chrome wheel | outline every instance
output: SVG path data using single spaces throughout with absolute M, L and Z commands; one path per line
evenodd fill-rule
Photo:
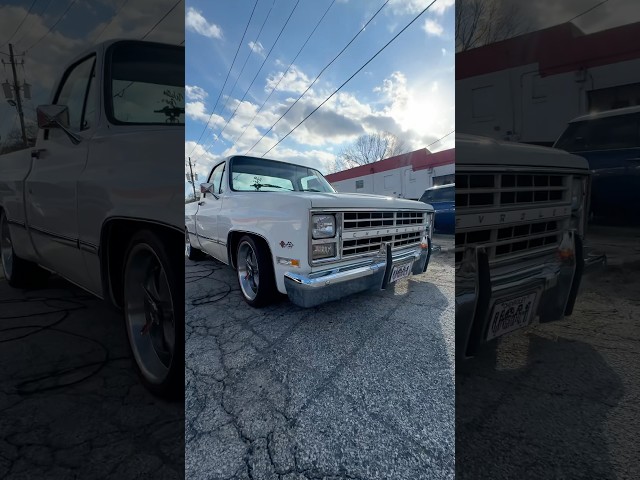
M 4 274 L 7 280 L 11 278 L 13 270 L 13 249 L 12 242 L 9 230 L 9 226 L 5 216 L 2 214 L 0 229 L 0 248 L 2 263 Z
M 165 380 L 173 363 L 176 346 L 176 325 L 173 299 L 167 275 L 157 254 L 150 246 L 144 243 L 139 243 L 132 248 L 127 261 L 124 286 L 125 295 L 126 323 L 133 354 L 143 376 L 152 384 L 159 384 Z
M 256 254 L 252 246 L 248 242 L 243 241 L 238 248 L 237 265 L 238 276 L 241 289 L 244 296 L 250 300 L 254 300 L 258 294 L 259 282 L 259 272 Z

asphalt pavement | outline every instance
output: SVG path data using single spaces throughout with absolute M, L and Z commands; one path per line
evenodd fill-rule
M 640 274 L 640 229 L 602 226 L 593 226 L 588 233 L 587 243 L 608 255 L 608 268 L 593 273 L 584 279 L 573 315 L 561 321 L 527 328 L 513 333 L 482 351 L 478 357 L 456 368 L 456 479 L 490 478 L 495 479 L 640 479 L 640 458 L 637 439 L 640 428 Z
M 0 478 L 5 479 L 127 479 L 132 478 L 175 479 L 184 478 L 184 403 L 164 403 L 151 395 L 140 385 L 134 372 L 121 316 L 106 307 L 104 303 L 61 279 L 53 277 L 44 289 L 29 291 L 12 289 L 0 275 Z
M 454 477 L 454 296 L 453 253 L 441 250 L 434 254 L 427 273 L 401 281 L 392 289 L 380 292 L 366 292 L 310 309 L 297 308 L 284 297 L 274 305 L 258 310 L 245 305 L 238 289 L 235 272 L 217 261 L 186 262 L 186 478 L 227 479 L 441 479 Z M 452 237 L 437 243 L 452 246 Z

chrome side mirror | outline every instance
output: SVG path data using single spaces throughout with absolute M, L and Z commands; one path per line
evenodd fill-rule
M 46 129 L 59 128 L 63 130 L 73 144 L 76 145 L 80 143 L 81 139 L 69 129 L 69 111 L 67 105 L 41 105 L 36 108 L 38 127 L 41 129 Z

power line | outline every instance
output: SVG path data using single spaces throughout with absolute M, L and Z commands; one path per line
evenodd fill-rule
M 250 51 L 246 58 L 244 63 L 240 71 L 236 77 L 236 79 L 233 85 L 222 109 L 223 113 L 225 111 L 230 98 L 247 64 L 250 57 L 253 52 L 253 49 L 250 49 Z M 254 44 L 257 43 L 264 28 L 270 16 L 272 11 L 275 4 L 275 0 L 274 0 L 256 37 Z M 216 135 L 214 134 L 210 144 L 205 148 L 205 153 L 211 148 L 216 139 Z
M 271 48 L 265 57 L 258 71 L 247 89 L 245 93 L 238 103 L 233 113 L 227 121 L 222 129 L 219 134 L 218 137 L 222 135 L 227 126 L 230 122 L 235 116 L 240 106 L 244 100 L 265 64 L 270 55 L 275 47 L 280 37 L 290 20 L 298 5 L 300 0 L 297 1 L 283 26 L 278 35 Z
M 37 0 L 34 0 L 22 20 L 17 27 L 13 33 L 9 38 L 0 48 L 2 48 L 9 43 L 10 43 L 13 38 L 20 29 L 31 12 Z
M 604 0 L 592 7 L 577 15 L 573 17 L 565 23 L 573 22 L 572 21 L 588 13 L 597 8 L 605 3 L 606 3 L 610 0 Z
M 210 121 L 214 114 L 217 105 L 222 93 L 223 92 L 232 69 L 236 59 L 241 46 L 242 46 L 244 39 L 250 23 L 253 17 L 258 1 L 256 0 L 252 11 L 239 44 L 234 56 L 233 60 L 226 77 L 217 99 L 208 120 L 199 137 L 196 143 L 191 151 L 188 156 L 191 156 L 196 148 L 209 125 Z
M 34 16 L 42 16 L 44 19 L 44 13 L 47 11 L 53 0 L 49 0 L 45 6 L 39 14 L 35 14 Z M 25 33 L 14 43 L 17 45 L 21 43 L 27 36 L 29 31 L 27 29 L 27 33 Z
M 91 43 L 96 43 L 98 39 L 102 36 L 109 26 L 111 25 L 115 18 L 117 18 L 120 13 L 125 5 L 127 4 L 129 0 L 124 0 L 120 6 L 114 14 L 109 21 L 96 37 L 93 39 Z
M 334 61 L 341 56 L 341 55 L 355 40 L 375 18 L 379 13 L 387 4 L 390 0 L 386 0 L 385 2 L 356 34 L 343 48 L 320 72 L 307 88 L 288 108 L 280 117 L 261 137 L 245 154 L 246 155 L 253 150 L 280 121 L 293 107 L 311 88 L 327 68 L 332 65 Z
M 247 125 L 241 134 L 234 142 L 232 146 L 235 146 L 253 123 L 257 116 L 262 110 L 264 106 L 271 97 L 276 90 L 279 85 L 291 68 L 298 57 L 309 41 L 312 36 L 331 8 L 334 4 L 336 0 L 332 0 L 332 1 L 307 38 L 285 71 L 276 84 L 271 90 L 269 94 L 256 112 L 251 120 Z
M 158 21 L 141 39 L 143 40 L 161 24 L 167 17 L 183 0 L 178 0 Z
M 357 70 L 341 85 L 318 106 L 312 111 L 301 121 L 274 145 L 261 156 L 263 157 L 283 141 L 305 121 L 318 110 L 339 91 L 372 61 L 384 50 L 401 34 L 431 7 L 437 0 L 434 0 L 424 9 L 410 22 L 404 27 L 390 40 L 380 49 L 364 64 Z
M 445 135 L 436 140 L 428 145 L 427 146 L 426 148 L 428 148 L 433 145 L 439 142 L 448 136 L 455 132 L 455 129 Z
M 47 32 L 29 47 L 24 51 L 28 51 L 32 49 L 52 32 L 58 24 L 66 15 L 73 6 L 77 1 L 78 0 L 72 0 L 72 2 L 70 3 L 62 14 L 55 23 L 51 25 Z

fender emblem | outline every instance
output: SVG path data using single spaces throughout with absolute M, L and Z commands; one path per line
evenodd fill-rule
M 281 248 L 292 248 L 294 246 L 292 242 L 286 242 L 282 241 L 278 244 L 280 244 Z

